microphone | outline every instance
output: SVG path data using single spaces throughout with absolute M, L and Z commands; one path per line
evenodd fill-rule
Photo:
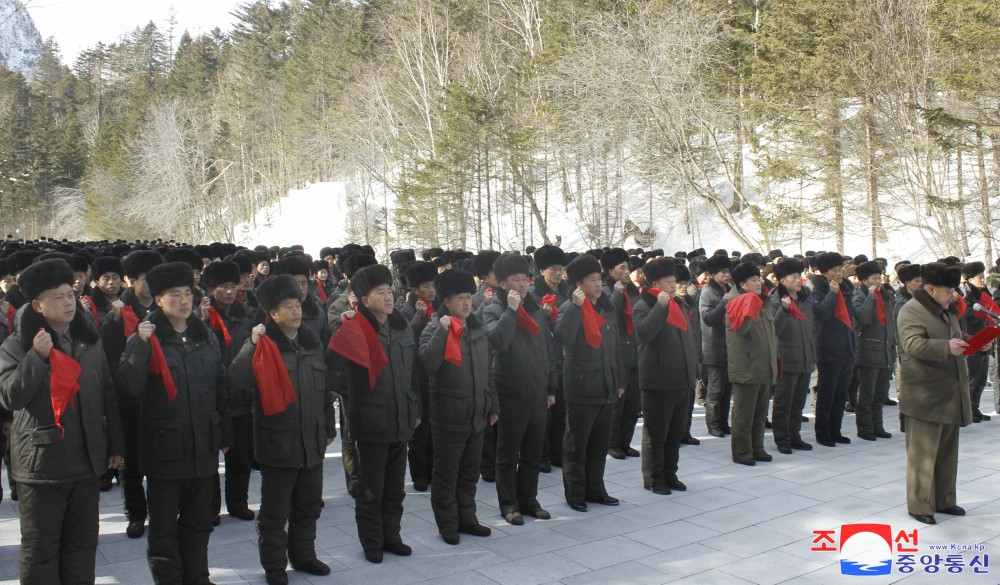
M 973 310 L 984 313 L 991 317 L 996 321 L 1000 322 L 1000 315 L 988 310 L 978 303 L 973 304 Z

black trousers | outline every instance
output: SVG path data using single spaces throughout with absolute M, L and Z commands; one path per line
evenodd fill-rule
M 424 416 L 418 428 L 414 429 L 413 436 L 408 445 L 408 456 L 411 480 L 414 483 L 430 483 L 433 469 L 433 454 L 434 448 L 429 417 Z M 422 412 L 429 413 L 429 402 L 423 402 L 422 407 Z
M 627 382 L 624 387 L 625 391 L 624 395 L 615 402 L 611 432 L 610 447 L 628 450 L 631 446 L 639 416 L 642 412 L 642 394 L 638 386 L 638 368 L 632 368 L 628 373 Z
M 677 479 L 680 443 L 690 425 L 689 404 L 692 392 L 678 391 L 651 391 L 645 390 L 641 391 L 644 424 L 642 434 L 641 464 L 644 487 L 663 486 L 669 481 Z
M 95 579 L 96 550 L 98 545 L 100 482 L 99 478 L 93 477 L 78 481 L 54 484 L 19 483 L 18 488 L 21 535 L 20 558 L 20 582 L 27 585 L 92 584 Z
M 783 372 L 782 378 L 778 380 L 774 393 L 771 418 L 773 438 L 777 447 L 791 448 L 792 442 L 801 442 L 801 417 L 809 391 L 811 372 Z
M 182 583 L 186 585 L 204 585 L 209 583 L 208 556 L 207 548 L 213 528 L 212 497 L 213 481 L 212 476 L 201 478 L 177 480 L 147 478 L 147 491 L 149 514 L 147 553 L 150 569 L 155 583 L 162 585 Z
M 252 414 L 247 414 L 232 418 L 233 434 L 232 444 L 224 456 L 225 462 L 225 498 L 227 511 L 236 511 L 248 508 L 248 493 L 251 469 L 250 464 L 250 447 L 252 443 Z
M 595 404 L 567 403 L 567 422 L 564 440 L 563 467 L 564 491 L 567 502 L 573 502 L 601 498 L 607 496 L 604 481 L 604 473 L 610 439 L 612 416 L 614 403 Z
M 140 421 L 139 417 L 122 416 L 121 420 L 124 438 L 125 456 L 119 470 L 119 478 L 126 516 L 129 521 L 142 522 L 147 518 L 147 502 L 140 462 L 140 456 L 139 433 Z
M 887 368 L 856 367 L 860 381 L 855 408 L 856 427 L 859 435 L 871 435 L 877 432 L 884 432 L 883 415 L 883 405 L 888 399 L 890 381 L 892 370 Z
M 497 431 L 498 425 L 493 425 L 486 428 L 483 434 L 483 445 L 481 461 L 481 472 L 490 474 L 495 477 L 497 448 Z
M 542 445 L 546 431 L 547 409 L 547 396 L 527 398 L 511 397 L 499 392 L 500 414 L 497 431 L 496 474 L 496 486 L 501 514 L 516 511 L 530 511 L 540 507 L 537 499 L 539 470 L 542 458 Z
M 316 523 L 320 515 L 323 485 L 323 466 L 322 462 L 310 468 L 283 468 L 261 465 L 261 504 L 256 523 L 260 561 L 264 570 L 285 570 L 289 560 L 293 566 L 300 566 L 315 559 Z
M 563 458 L 563 441 L 566 423 L 566 405 L 560 376 L 560 382 L 555 391 L 555 403 L 547 412 L 546 428 L 543 437 L 541 460 L 554 466 L 561 467 Z
M 405 477 L 407 458 L 407 443 L 378 443 L 362 441 L 355 441 L 358 457 L 359 483 L 356 495 L 356 521 L 360 540 L 364 550 L 381 550 L 386 543 L 401 543 L 400 531 L 405 493 Z
M 707 371 L 707 383 L 705 407 L 706 415 L 706 423 L 708 431 L 724 432 L 730 430 L 729 419 L 730 407 L 732 399 L 732 385 L 728 377 L 728 367 L 710 366 L 704 367 Z
M 973 413 L 980 413 L 980 402 L 988 378 L 989 370 L 989 353 L 977 353 L 967 358 L 969 373 L 969 385 L 971 405 Z
M 357 459 L 357 451 L 355 443 L 349 432 L 349 427 L 346 414 L 347 410 L 347 398 L 340 395 L 339 402 L 339 415 L 341 431 L 340 436 L 342 444 L 342 460 L 344 468 L 345 480 L 348 491 L 352 496 L 356 495 L 359 481 L 358 477 L 359 473 Z
M 480 460 L 483 448 L 483 432 L 473 432 L 470 425 L 468 432 L 462 433 L 439 431 L 437 427 L 433 427 L 433 440 L 435 445 L 433 475 L 431 487 L 431 500 L 434 517 L 440 533 L 454 533 L 460 528 L 479 525 L 476 513 L 476 495 L 480 469 Z
M 848 384 L 847 397 L 847 401 L 851 406 L 856 408 L 858 399 L 859 390 L 861 382 L 860 372 L 858 367 L 854 367 L 849 385 Z
M 829 440 L 842 436 L 841 428 L 847 396 L 847 392 L 855 369 L 853 363 L 849 361 L 839 362 L 821 362 L 817 364 L 818 375 L 815 432 L 817 440 Z

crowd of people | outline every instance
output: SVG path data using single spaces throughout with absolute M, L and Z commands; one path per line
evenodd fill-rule
M 1000 319 L 983 263 L 950 257 L 920 265 L 822 251 L 793 255 L 696 250 L 665 256 L 662 250 L 608 248 L 568 253 L 553 245 L 516 251 L 395 250 L 381 263 L 370 245 L 323 248 L 315 259 L 298 246 L 245 248 L 222 243 L 17 241 L 8 236 L 0 255 L 0 401 L 9 496 L 19 502 L 21 582 L 45 584 L 94 582 L 99 494 L 119 482 L 131 539 L 146 536 L 149 568 L 156 583 L 209 583 L 208 542 L 223 508 L 237 520 L 256 521 L 261 565 L 268 584 L 288 583 L 287 567 L 318 576 L 331 571 L 315 554 L 316 524 L 323 507 L 323 460 L 339 426 L 347 488 L 354 500 L 358 536 L 365 559 L 380 564 L 384 554 L 411 555 L 401 535 L 407 468 L 415 491 L 429 491 L 440 538 L 449 545 L 492 534 L 477 516 L 476 493 L 480 480 L 495 483 L 499 513 L 511 526 L 552 517 L 538 502 L 538 475 L 561 466 L 566 503 L 574 511 L 619 504 L 603 483 L 606 458 L 639 458 L 644 488 L 662 496 L 688 489 L 679 477 L 680 445 L 700 445 L 691 426 L 696 403 L 705 405 L 705 435 L 729 440 L 733 463 L 750 466 L 773 461 L 764 440 L 767 427 L 781 456 L 815 448 L 801 435 L 807 401 L 814 396 L 814 441 L 826 449 L 892 437 L 884 412 L 894 376 L 907 445 L 907 509 L 917 521 L 934 524 L 934 513 L 964 515 L 955 495 L 959 426 L 991 420 L 979 407 L 995 347 L 988 334 Z M 261 473 L 260 507 L 249 508 L 251 471 Z M 844 410 L 855 412 L 856 430 L 844 429 Z M 632 447 L 641 416 L 641 450 Z

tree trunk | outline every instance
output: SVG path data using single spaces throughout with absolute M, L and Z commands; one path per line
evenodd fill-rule
M 962 251 L 963 257 L 968 257 L 971 252 L 968 239 L 968 232 L 965 208 L 966 204 L 964 196 L 963 150 L 960 143 L 956 150 L 956 179 L 957 199 L 959 218 L 959 225 L 962 243 Z

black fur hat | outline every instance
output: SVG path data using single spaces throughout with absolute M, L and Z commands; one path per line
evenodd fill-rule
M 78 272 L 85 273 L 89 271 L 90 267 L 90 258 L 81 254 L 73 254 L 71 257 L 72 265 L 74 272 Z
M 646 262 L 642 257 L 638 256 L 630 256 L 629 261 L 629 268 L 630 272 L 643 268 Z
M 191 249 L 183 248 L 175 248 L 168 251 L 164 258 L 165 262 L 183 262 L 188 264 L 195 270 L 202 270 L 204 266 L 203 258 L 198 253 Z
M 508 276 L 516 274 L 524 274 L 530 277 L 530 266 L 526 257 L 516 254 L 508 252 L 500 255 L 494 263 L 493 270 L 496 278 L 498 282 L 505 280 Z M 539 251 L 536 250 L 536 256 Z
M 319 257 L 322 259 L 332 255 L 335 259 L 339 255 L 340 249 L 331 247 L 323 247 L 320 251 Z
M 194 284 L 192 267 L 188 264 L 184 262 L 172 262 L 161 264 L 153 267 L 146 274 L 146 281 L 149 287 L 151 296 L 157 296 L 172 288 L 187 286 L 193 290 Z
M 566 256 L 563 250 L 556 245 L 547 244 L 538 248 L 534 254 L 534 263 L 536 268 L 540 271 L 544 270 L 554 265 L 565 266 L 567 262 Z
M 873 260 L 862 263 L 855 268 L 855 274 L 860 281 L 863 281 L 875 274 L 883 273 L 884 269 L 882 265 L 878 262 Z
M 852 261 L 856 266 L 864 263 L 869 261 L 869 259 L 867 255 L 861 254 L 863 255 L 858 255 L 853 258 Z
M 961 283 L 962 272 L 960 267 L 939 262 L 930 263 L 921 265 L 921 276 L 924 284 L 952 288 L 958 288 Z
M 417 288 L 422 284 L 428 282 L 433 282 L 438 274 L 438 270 L 434 263 L 425 261 L 418 261 L 410 264 L 404 271 L 404 279 L 407 287 L 412 288 Z
M 775 250 L 771 250 L 768 254 L 768 259 L 772 261 L 780 257 L 784 257 L 784 256 L 783 252 L 779 249 L 773 249 Z
M 131 253 L 122 260 L 126 276 L 133 280 L 144 274 L 148 273 L 153 267 L 163 264 L 163 258 L 158 252 L 150 250 L 138 250 Z
M 118 274 L 120 278 L 125 275 L 123 264 L 119 258 L 110 256 L 99 257 L 92 262 L 92 276 L 96 279 L 107 273 L 113 273 Z
M 311 269 L 313 274 L 318 274 L 320 270 L 324 270 L 329 271 L 329 266 L 326 261 L 322 260 L 316 260 L 311 263 Z
M 739 264 L 732 269 L 731 273 L 733 282 L 738 285 L 743 283 L 755 276 L 760 277 L 761 273 L 759 268 L 755 262 L 747 261 Z
M 41 252 L 34 250 L 19 250 L 7 257 L 7 269 L 10 275 L 16 275 L 30 266 L 35 259 L 41 256 Z
M 280 274 L 282 275 L 271 276 L 265 279 L 255 290 L 255 295 L 262 309 L 266 312 L 273 310 L 279 306 L 282 302 L 289 299 L 300 300 L 302 296 L 302 292 L 298 283 L 292 275 L 288 274 Z
M 611 248 L 611 249 L 603 253 L 600 258 L 600 264 L 605 272 L 609 272 L 615 267 L 623 263 L 627 263 L 629 259 L 628 253 L 622 248 Z
M 732 270 L 732 262 L 728 255 L 722 254 L 716 254 L 706 260 L 704 266 L 705 270 L 711 275 L 714 275 L 725 270 Z
M 689 270 L 692 275 L 697 276 L 701 275 L 702 273 L 706 272 L 705 263 L 705 259 L 691 259 L 690 262 Z
M 897 276 L 900 282 L 904 284 L 913 280 L 913 279 L 921 277 L 921 265 L 917 264 L 907 264 L 907 265 L 900 267 L 897 272 Z
M 424 261 L 430 261 L 435 258 L 440 257 L 444 252 L 443 248 L 437 247 L 433 247 L 424 250 L 422 254 Z
M 793 258 L 785 258 L 774 266 L 774 272 L 777 279 L 780 280 L 792 274 L 801 274 L 804 270 L 803 264 L 800 260 Z
M 390 254 L 390 261 L 393 266 L 400 266 L 405 263 L 410 262 L 414 262 L 416 259 L 414 250 L 410 249 L 393 250 Z
M 679 283 L 689 283 L 692 277 L 691 273 L 687 266 L 683 265 L 678 265 L 677 270 L 676 281 Z
M 824 274 L 830 270 L 844 264 L 844 257 L 840 254 L 836 252 L 826 252 L 816 256 L 815 265 L 818 272 Z
M 393 282 L 392 275 L 388 267 L 381 264 L 375 264 L 358 269 L 351 278 L 351 291 L 359 298 L 367 296 L 370 291 L 383 284 L 391 287 Z
M 967 280 L 973 278 L 978 275 L 985 273 L 986 268 L 984 263 L 979 261 L 972 261 L 974 262 L 969 262 L 963 265 L 962 270 L 962 274 Z
M 464 293 L 475 294 L 477 290 L 475 283 L 474 276 L 467 271 L 455 269 L 451 269 L 438 274 L 434 281 L 437 297 L 441 299 L 446 299 L 451 296 Z
M 18 280 L 18 285 L 22 293 L 27 299 L 34 300 L 46 290 L 57 288 L 65 284 L 73 286 L 75 278 L 72 268 L 65 260 L 57 258 L 53 258 L 34 263 L 21 271 Z
M 474 259 L 474 266 L 476 277 L 485 278 L 493 271 L 493 266 L 500 254 L 499 252 L 491 250 L 485 250 L 479 252 Z
M 678 265 L 673 258 L 667 258 L 655 258 L 646 263 L 643 269 L 643 274 L 649 284 L 666 277 L 677 276 Z
M 343 270 L 345 275 L 348 279 L 352 279 L 355 273 L 362 268 L 377 264 L 377 260 L 372 256 L 358 252 L 353 252 L 342 259 Z
M 569 283 L 574 286 L 589 275 L 595 273 L 601 273 L 602 269 L 599 260 L 590 254 L 584 254 L 571 261 L 566 267 Z
M 703 256 L 707 256 L 707 251 L 703 248 L 698 248 L 690 252 L 688 252 L 687 257 L 689 258 Z
M 221 262 L 214 262 L 205 267 L 202 273 L 202 284 L 209 289 L 219 286 L 226 283 L 239 284 L 241 279 L 239 267 L 236 263 L 227 261 Z
M 305 276 L 308 280 L 312 275 L 312 264 L 308 258 L 304 256 L 287 256 L 279 262 L 280 269 L 280 273 L 293 276 L 298 275 Z

